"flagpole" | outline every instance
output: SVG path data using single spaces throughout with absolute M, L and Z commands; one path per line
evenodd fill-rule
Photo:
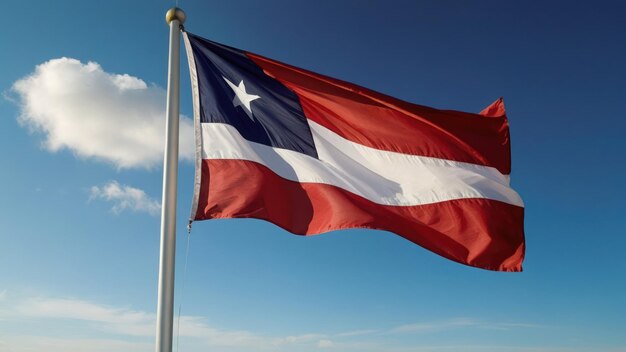
M 160 260 L 159 269 L 156 340 L 156 352 L 172 352 L 172 347 L 175 259 L 176 231 L 176 213 L 179 139 L 179 97 L 180 63 L 180 26 L 185 22 L 185 14 L 180 8 L 172 8 L 166 12 L 166 21 L 170 28 L 166 120 L 162 205 L 161 226 Z

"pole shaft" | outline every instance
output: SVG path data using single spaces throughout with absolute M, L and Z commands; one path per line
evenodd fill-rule
M 179 21 L 174 18 L 170 23 L 168 79 L 167 94 L 165 145 L 161 224 L 160 262 L 159 269 L 156 344 L 156 352 L 172 352 L 175 261 L 176 229 L 176 214 L 179 138 L 179 114 L 180 46 Z

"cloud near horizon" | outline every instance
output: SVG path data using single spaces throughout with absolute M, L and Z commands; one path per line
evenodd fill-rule
M 50 321 L 72 320 L 86 323 L 94 330 L 117 336 L 113 342 L 117 341 L 121 343 L 127 341 L 124 337 L 141 338 L 140 342 L 145 344 L 144 337 L 149 341 L 154 337 L 156 317 L 154 313 L 123 308 L 108 306 L 78 299 L 39 297 L 33 297 L 20 300 L 14 307 L 13 317 L 21 317 L 29 319 L 44 319 Z M 208 325 L 203 317 L 193 316 L 183 316 L 175 320 L 174 330 L 179 332 L 181 336 L 195 341 L 194 345 L 206 347 L 211 346 L 225 348 L 229 350 L 262 350 L 275 351 L 303 347 L 312 347 L 317 349 L 317 344 L 328 345 L 328 341 L 320 340 L 323 335 L 313 334 L 306 334 L 293 336 L 275 337 L 267 336 L 243 330 L 223 330 Z M 180 330 L 176 327 L 180 321 Z
M 13 84 L 12 91 L 18 95 L 15 101 L 20 107 L 19 123 L 31 131 L 45 134 L 43 145 L 50 153 L 66 149 L 70 150 L 78 157 L 102 160 L 112 163 L 118 168 L 150 168 L 162 162 L 164 145 L 165 90 L 155 85 L 149 85 L 141 79 L 125 74 L 106 73 L 97 62 L 83 63 L 75 59 L 64 57 L 45 62 L 37 66 L 33 72 Z M 193 121 L 181 115 L 180 124 L 180 159 L 192 160 L 194 152 L 193 139 Z
M 6 325 L 15 331 L 7 336 L 2 333 L 2 323 L 0 319 L 0 349 L 5 348 L 10 351 L 23 352 L 38 350 L 57 352 L 105 351 L 109 352 L 148 351 L 153 349 L 156 316 L 153 312 L 110 306 L 73 298 L 38 297 L 14 297 L 3 313 Z M 512 324 L 490 323 L 469 318 L 454 318 L 447 320 L 367 330 L 358 330 L 330 333 L 317 333 L 311 332 L 294 335 L 275 336 L 244 330 L 229 330 L 218 328 L 208 323 L 206 318 L 198 316 L 183 316 L 176 320 L 174 329 L 183 339 L 186 351 L 201 351 L 218 348 L 222 351 L 242 352 L 257 351 L 287 352 L 292 351 L 312 352 L 319 351 L 399 352 L 438 351 L 459 351 L 460 345 L 421 346 L 412 344 L 404 345 L 394 338 L 398 334 L 411 335 L 458 329 L 488 329 L 513 326 L 527 328 L 535 326 L 531 324 Z M 568 349 L 488 345 L 484 346 L 464 346 L 463 352 L 513 350 L 518 352 L 563 351 Z M 67 323 L 69 327 L 68 333 L 62 333 L 52 336 L 33 331 L 33 326 L 41 326 L 47 329 L 51 324 L 60 327 Z M 26 334 L 14 330 L 20 327 L 21 322 L 27 322 Z M 93 350 L 93 344 L 101 347 Z

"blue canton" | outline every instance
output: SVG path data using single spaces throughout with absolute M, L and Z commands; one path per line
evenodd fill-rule
M 245 55 L 242 51 L 217 43 L 187 33 L 193 51 L 197 73 L 200 96 L 200 118 L 202 123 L 224 123 L 235 127 L 244 138 L 250 141 L 278 148 L 292 150 L 317 158 L 317 154 L 311 132 L 297 95 L 278 81 L 266 75 L 261 68 Z

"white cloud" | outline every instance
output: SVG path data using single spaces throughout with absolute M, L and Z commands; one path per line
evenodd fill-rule
M 96 323 L 99 328 L 106 331 L 121 333 L 125 335 L 140 336 L 150 336 L 154 334 L 154 317 L 150 314 L 143 312 L 126 309 L 116 308 L 91 303 L 86 301 L 71 299 L 35 298 L 20 303 L 17 307 L 17 313 L 24 316 L 57 319 L 69 319 L 85 321 Z
M 10 352 L 34 352 L 38 351 L 55 352 L 129 352 L 144 352 L 154 351 L 154 344 L 150 342 L 135 342 L 111 339 L 65 338 L 59 338 L 29 335 L 10 336 L 4 341 L 0 341 L 0 350 Z
M 300 344 L 310 344 L 318 341 L 320 339 L 328 336 L 324 334 L 318 334 L 310 333 L 308 334 L 294 335 L 285 337 L 275 338 L 272 341 L 272 345 L 277 346 L 289 345 Z
M 365 335 L 369 335 L 374 334 L 380 332 L 379 330 L 369 329 L 365 329 L 367 330 L 360 330 L 348 331 L 337 334 L 334 336 L 343 337 L 348 337 Z
M 3 337 L 0 323 L 0 350 L 16 352 L 37 351 L 66 351 L 70 352 L 95 351 L 121 352 L 126 351 L 147 351 L 153 348 L 156 318 L 154 313 L 104 305 L 82 300 L 41 297 L 37 298 L 18 298 L 4 314 L 14 332 L 22 320 L 27 322 L 27 335 L 12 333 Z M 180 331 L 175 321 L 174 332 L 179 331 L 185 351 L 204 351 L 208 349 L 235 352 L 263 351 L 284 352 L 293 351 L 314 352 L 319 350 L 373 352 L 387 351 L 395 352 L 458 351 L 514 351 L 518 352 L 577 351 L 565 348 L 552 348 L 486 345 L 482 346 L 437 345 L 433 346 L 399 345 L 389 346 L 391 333 L 410 333 L 462 328 L 472 329 L 504 325 L 512 325 L 521 327 L 532 326 L 527 324 L 488 324 L 470 318 L 458 318 L 439 322 L 404 325 L 387 329 L 350 331 L 330 334 L 309 333 L 285 336 L 270 336 L 244 330 L 224 330 L 209 325 L 204 317 L 180 316 Z M 47 326 L 61 327 L 66 323 L 74 329 L 80 325 L 80 331 L 71 330 L 70 334 L 51 336 L 47 334 Z M 40 335 L 34 334 L 32 328 L 34 321 L 46 328 Z
M 142 79 L 125 74 L 113 74 L 105 72 L 98 63 L 92 62 L 85 64 L 73 58 L 61 58 L 51 60 L 37 66 L 34 72 L 14 83 L 11 90 L 18 94 L 15 100 L 22 110 L 18 119 L 21 124 L 33 131 L 45 134 L 44 147 L 52 153 L 64 149 L 69 149 L 79 157 L 96 159 L 108 161 L 121 168 L 144 167 L 148 168 L 159 164 L 162 160 L 164 141 L 165 91 L 160 87 L 146 84 Z M 193 156 L 193 123 L 189 118 L 181 117 L 180 126 L 180 158 L 192 160 Z
M 446 320 L 431 322 L 409 324 L 397 326 L 385 331 L 385 333 L 398 333 L 405 334 L 420 333 L 444 331 L 455 329 L 463 328 L 495 330 L 510 330 L 516 328 L 549 328 L 546 326 L 536 324 L 518 323 L 494 322 L 488 322 L 470 318 L 460 317 Z
M 325 340 L 320 340 L 318 343 L 318 347 L 321 348 L 329 348 L 333 347 L 333 342 L 331 340 L 323 339 Z
M 402 325 L 393 328 L 388 331 L 390 333 L 411 333 L 426 332 L 447 330 L 462 327 L 476 327 L 482 324 L 478 321 L 473 319 L 467 318 L 457 318 L 438 322 L 418 323 Z
M 72 299 L 40 298 L 23 299 L 16 307 L 13 316 L 33 318 L 40 318 L 53 320 L 66 319 L 81 321 L 89 324 L 97 330 L 122 336 L 127 336 L 151 338 L 155 335 L 155 314 L 123 308 L 111 307 L 81 300 Z M 179 331 L 181 337 L 187 337 L 199 342 L 205 346 L 214 346 L 240 350 L 257 350 L 278 351 L 282 347 L 291 348 L 295 346 L 308 346 L 315 349 L 317 341 L 325 335 L 313 334 L 306 334 L 293 336 L 279 337 L 266 336 L 243 330 L 223 330 L 209 326 L 202 317 L 186 316 L 180 316 L 180 330 L 178 330 L 175 322 L 174 331 Z M 77 346 L 82 346 L 82 341 L 76 341 Z M 113 341 L 109 343 L 117 343 Z
M 101 199 L 115 203 L 112 208 L 115 214 L 127 209 L 138 212 L 146 212 L 152 215 L 158 215 L 161 207 L 160 202 L 149 197 L 143 190 L 126 185 L 121 185 L 116 181 L 112 181 L 102 186 L 92 186 L 90 190 L 90 200 L 95 199 Z

